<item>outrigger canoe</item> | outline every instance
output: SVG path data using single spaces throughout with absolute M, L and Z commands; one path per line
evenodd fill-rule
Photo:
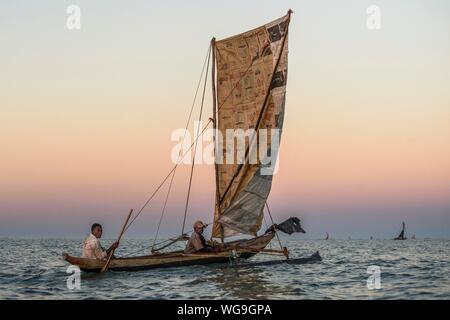
M 291 218 L 279 225 L 274 224 L 267 202 L 271 188 L 283 123 L 285 108 L 288 60 L 288 31 L 292 11 L 290 9 L 286 15 L 259 27 L 243 33 L 217 41 L 213 37 L 207 56 L 202 99 L 202 111 L 208 71 L 211 57 L 212 103 L 212 116 L 209 120 L 213 127 L 214 138 L 215 174 L 215 202 L 211 240 L 215 252 L 187 254 L 182 251 L 162 252 L 167 246 L 152 251 L 151 255 L 115 258 L 111 252 L 106 261 L 75 257 L 65 253 L 63 259 L 87 272 L 103 272 L 109 269 L 117 271 L 130 271 L 204 264 L 234 262 L 240 259 L 247 259 L 259 253 L 283 254 L 288 262 L 296 262 L 300 263 L 320 260 L 320 255 L 317 253 L 308 258 L 290 259 L 287 250 L 278 239 L 280 250 L 265 249 L 278 230 L 290 234 L 294 232 L 303 232 L 298 218 Z M 166 181 L 172 181 L 175 175 L 175 170 L 188 152 L 185 152 L 136 215 L 128 225 L 132 210 L 126 220 L 118 239 L 120 240 L 124 232 L 140 214 Z M 226 138 L 228 130 L 254 131 L 244 149 L 239 143 L 229 144 L 219 140 L 221 136 Z M 192 163 L 182 229 L 181 238 L 188 235 L 184 233 L 195 160 L 195 156 Z M 257 236 L 264 218 L 264 207 L 266 207 L 273 225 L 264 234 Z M 243 162 L 229 163 L 228 153 L 244 155 Z M 226 238 L 239 235 L 252 235 L 253 239 L 225 242 Z M 204 131 L 201 131 L 188 151 L 193 147 L 196 155 L 197 140 Z M 160 219 L 161 223 L 166 205 L 164 204 Z M 265 137 L 269 129 L 271 137 Z M 257 161 L 252 157 L 258 153 Z M 166 201 L 171 189 L 169 185 Z M 220 239 L 221 243 L 212 240 Z M 158 236 L 159 226 L 155 238 Z
M 285 247 L 283 253 L 279 250 L 264 249 L 275 235 L 275 227 L 268 230 L 265 234 L 248 240 L 239 240 L 222 244 L 218 244 L 220 252 L 187 254 L 182 251 L 175 251 L 164 253 L 155 253 L 150 255 L 129 257 L 115 258 L 111 259 L 109 265 L 109 270 L 116 271 L 136 271 L 160 268 L 179 267 L 183 266 L 213 264 L 218 263 L 231 263 L 235 266 L 251 266 L 259 264 L 265 265 L 277 262 L 284 262 L 296 264 L 322 261 L 318 252 L 308 257 L 304 258 L 292 259 L 288 257 L 288 253 Z M 105 263 L 105 260 L 92 259 L 77 257 L 64 253 L 62 258 L 71 264 L 79 267 L 82 271 L 89 272 L 100 272 Z M 251 263 L 239 263 L 240 259 L 248 259 L 260 252 L 281 253 L 285 255 L 287 259 L 283 260 L 257 262 Z
M 143 256 L 116 258 L 111 259 L 109 266 L 109 270 L 118 271 L 135 271 L 167 267 L 172 267 L 207 264 L 229 262 L 234 249 L 240 258 L 246 259 L 251 257 L 266 247 L 267 244 L 271 241 L 275 234 L 274 232 L 269 232 L 261 236 L 247 240 L 231 242 L 224 246 L 221 252 L 213 253 L 206 253 L 186 254 L 182 251 L 174 251 L 166 253 L 159 253 Z M 63 254 L 64 259 L 73 265 L 77 265 L 82 271 L 89 272 L 100 272 L 105 263 L 105 260 L 81 258 L 71 256 L 67 254 Z

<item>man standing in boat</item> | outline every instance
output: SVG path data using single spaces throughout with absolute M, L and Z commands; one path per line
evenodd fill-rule
M 102 226 L 98 223 L 94 223 L 91 228 L 91 232 L 89 236 L 84 240 L 83 247 L 83 253 L 82 257 L 92 259 L 106 259 L 111 251 L 116 249 L 120 245 L 117 241 L 112 244 L 109 249 L 105 250 L 101 245 L 99 240 L 102 235 Z
M 184 253 L 188 253 L 209 252 L 214 252 L 214 248 L 206 244 L 205 238 L 202 235 L 204 228 L 208 226 L 202 222 L 201 220 L 194 222 L 193 229 L 194 231 L 188 241 L 186 247 L 184 251 Z

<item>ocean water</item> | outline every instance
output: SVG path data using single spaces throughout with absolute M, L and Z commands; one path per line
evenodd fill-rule
M 63 251 L 79 256 L 81 249 L 81 240 L 53 239 L 0 239 L 2 258 L 0 262 L 0 299 L 450 299 L 450 240 L 411 240 L 403 241 L 381 240 L 350 240 L 346 241 L 328 240 L 292 240 L 287 242 L 292 257 L 305 257 L 318 250 L 323 258 L 323 262 L 301 265 L 281 265 L 234 268 L 227 264 L 203 266 L 194 266 L 133 272 L 110 272 L 103 274 L 81 273 L 81 289 L 70 290 L 67 286 L 67 263 L 60 257 Z M 148 240 L 123 240 L 117 256 L 131 254 L 139 249 L 144 250 L 150 245 Z M 368 290 L 367 283 L 369 266 L 378 266 L 380 270 L 380 289 Z M 252 260 L 273 260 L 279 257 L 258 254 Z M 103 240 L 104 247 L 111 241 Z

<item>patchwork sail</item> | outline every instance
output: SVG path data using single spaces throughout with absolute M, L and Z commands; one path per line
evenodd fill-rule
M 286 89 L 288 53 L 288 31 L 290 16 L 290 11 L 287 15 L 253 30 L 215 42 L 213 48 L 217 66 L 217 112 L 216 127 L 223 137 L 222 144 L 219 138 L 216 153 L 216 171 L 218 187 L 212 237 L 223 238 L 239 234 L 256 235 L 261 227 L 264 207 L 271 188 L 278 148 L 272 149 L 272 140 L 279 139 L 283 125 Z M 245 144 L 238 143 L 238 136 L 228 140 L 230 131 L 243 133 L 246 137 Z M 254 159 L 252 150 L 258 154 L 256 161 L 249 161 Z M 252 141 L 255 148 L 249 147 Z

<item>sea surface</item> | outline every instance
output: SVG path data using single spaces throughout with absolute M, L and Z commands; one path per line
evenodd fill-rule
M 411 240 L 403 241 L 381 240 L 292 240 L 286 242 L 292 257 L 306 257 L 318 250 L 323 258 L 322 262 L 300 265 L 281 264 L 277 265 L 234 268 L 227 264 L 160 269 L 135 272 L 108 272 L 104 274 L 81 273 L 80 289 L 71 290 L 66 286 L 69 275 L 67 271 L 68 264 L 62 260 L 62 252 L 80 256 L 82 239 L 75 240 L 61 239 L 0 239 L 2 258 L 0 262 L 0 299 L 450 299 L 450 240 Z M 148 252 L 150 240 L 123 240 L 117 254 L 119 256 L 132 254 L 139 250 L 138 254 Z M 380 267 L 380 289 L 367 288 L 367 279 L 372 275 L 367 272 L 369 266 Z M 252 260 L 272 260 L 281 258 L 268 255 L 256 255 Z M 102 240 L 104 247 L 112 241 Z

